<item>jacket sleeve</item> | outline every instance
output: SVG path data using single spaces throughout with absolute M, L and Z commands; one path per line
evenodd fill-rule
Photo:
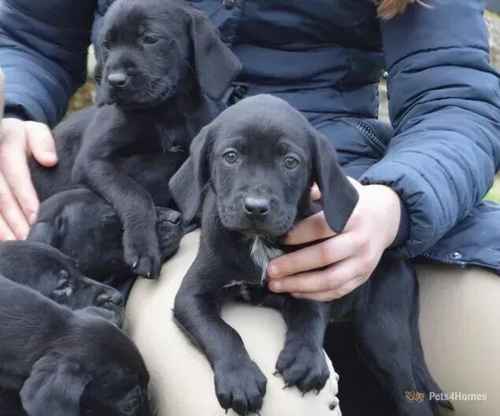
M 58 122 L 65 113 L 68 101 L 73 92 L 84 82 L 86 70 L 86 56 L 93 16 L 96 6 L 96 1 L 86 0 L 71 1 L 61 0 L 0 0 L 0 64 L 5 74 L 6 113 L 29 119 L 43 122 L 52 126 Z
M 381 24 L 388 80 L 390 114 L 395 134 L 383 159 L 368 169 L 361 179 L 362 183 L 376 183 L 389 185 L 399 194 L 409 213 L 409 237 L 403 248 L 404 254 L 413 257 L 421 254 L 431 247 L 458 222 L 467 216 L 490 188 L 500 164 L 500 98 L 499 77 L 489 64 L 488 36 L 483 17 L 483 2 L 476 0 L 429 0 L 426 7 L 415 3 L 402 15 Z

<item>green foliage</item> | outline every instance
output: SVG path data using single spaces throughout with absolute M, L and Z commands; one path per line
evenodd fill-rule
M 491 201 L 500 202 L 500 174 L 496 179 L 491 189 L 488 193 L 485 198 L 486 199 Z

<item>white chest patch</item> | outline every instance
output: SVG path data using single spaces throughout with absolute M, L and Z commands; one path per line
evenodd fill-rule
M 261 274 L 260 283 L 263 284 L 266 278 L 266 273 L 269 261 L 274 258 L 280 256 L 285 253 L 281 249 L 268 245 L 265 240 L 258 236 L 255 237 L 251 246 L 251 250 L 250 254 L 253 261 L 257 267 L 261 270 Z
M 239 296 L 246 301 L 250 301 L 252 297 L 250 293 L 251 288 L 257 286 L 263 286 L 266 276 L 267 267 L 270 260 L 285 253 L 281 249 L 271 246 L 263 239 L 259 237 L 254 237 L 250 249 L 250 257 L 260 271 L 260 280 L 257 282 L 242 281 L 234 280 L 222 287 L 225 289 L 229 289 L 238 290 Z

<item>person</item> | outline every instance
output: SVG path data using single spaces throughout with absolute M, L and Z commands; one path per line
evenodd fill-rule
M 322 301 L 336 300 L 368 280 L 384 252 L 389 249 L 412 262 L 422 258 L 443 264 L 420 267 L 421 299 L 421 324 L 424 346 L 432 372 L 447 391 L 485 394 L 489 400 L 456 400 L 457 414 L 494 415 L 500 402 L 498 395 L 500 363 L 495 354 L 500 345 L 495 325 L 500 315 L 500 286 L 494 273 L 500 269 L 500 210 L 497 205 L 482 202 L 500 165 L 500 91 L 498 74 L 489 65 L 487 32 L 483 18 L 484 2 L 479 0 L 448 0 L 312 1 L 198 0 L 190 3 L 208 14 L 243 64 L 243 71 L 234 86 L 234 97 L 269 92 L 287 100 L 336 145 L 341 163 L 360 193 L 359 202 L 343 233 L 336 237 L 320 213 L 300 222 L 286 239 L 289 244 L 311 242 L 315 244 L 271 261 L 268 271 L 270 290 Z M 111 0 L 69 2 L 56 0 L 35 3 L 28 0 L 0 0 L 0 65 L 6 74 L 6 105 L 0 145 L 0 238 L 5 239 L 24 238 L 37 213 L 38 203 L 25 160 L 30 155 L 47 167 L 58 163 L 49 129 L 63 117 L 69 97 L 84 80 L 86 50 Z M 139 281 L 131 294 L 129 313 L 130 329 L 162 387 L 169 389 L 168 374 L 153 370 L 165 362 L 162 347 L 148 341 L 154 336 L 173 343 L 162 327 L 166 302 L 154 301 L 170 295 L 162 278 L 161 285 Z M 386 70 L 392 128 L 378 120 L 378 82 Z M 186 265 L 196 253 L 196 236 L 190 235 L 180 251 Z M 168 267 L 170 279 L 180 279 L 184 267 Z M 179 367 L 165 369 L 178 375 Z M 147 324 L 153 315 L 156 325 Z

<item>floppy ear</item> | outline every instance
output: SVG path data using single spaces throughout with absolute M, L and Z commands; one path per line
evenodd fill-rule
M 209 131 L 211 125 L 206 125 L 193 140 L 190 149 L 190 155 L 188 158 L 169 181 L 169 186 L 172 196 L 180 211 L 182 212 L 183 220 L 187 223 L 191 222 L 197 214 L 203 198 L 204 189 L 210 178 L 210 169 L 209 156 L 212 146 Z
M 55 245 L 57 238 L 57 233 L 52 224 L 47 222 L 35 222 L 30 229 L 27 239 L 28 240 L 47 244 L 53 246 Z
M 239 60 L 221 40 L 218 33 L 207 17 L 198 12 L 191 12 L 191 25 L 190 29 L 193 48 L 194 65 L 200 87 L 205 94 L 210 98 L 214 100 L 220 100 L 242 68 Z
M 5 86 L 5 76 L 3 71 L 0 66 L 0 122 L 3 118 L 5 109 L 5 98 L 4 94 Z
M 86 386 L 90 380 L 90 376 L 82 371 L 79 364 L 67 360 L 56 356 L 55 354 L 49 354 L 39 359 L 33 366 L 30 377 L 25 382 L 20 392 L 21 399 L 23 407 L 29 416 L 80 416 L 80 398 Z
M 95 93 L 95 103 L 98 107 L 102 107 L 104 105 L 108 98 L 104 92 L 102 84 L 103 66 L 103 61 L 102 63 L 103 58 L 99 47 L 95 46 L 94 48 L 96 63 L 94 70 L 94 79 L 96 84 Z
M 318 131 L 311 127 L 313 162 L 313 178 L 320 188 L 322 195 L 323 210 L 327 221 L 331 229 L 338 233 L 342 231 L 348 220 L 358 201 L 359 196 L 357 191 L 343 172 L 337 160 L 334 146 Z
M 89 316 L 95 318 L 100 318 L 105 320 L 111 323 L 119 328 L 121 328 L 123 322 L 123 318 L 122 313 L 114 312 L 108 309 L 102 307 L 92 306 L 88 306 L 86 307 L 75 311 L 76 314 L 82 314 L 88 317 Z

